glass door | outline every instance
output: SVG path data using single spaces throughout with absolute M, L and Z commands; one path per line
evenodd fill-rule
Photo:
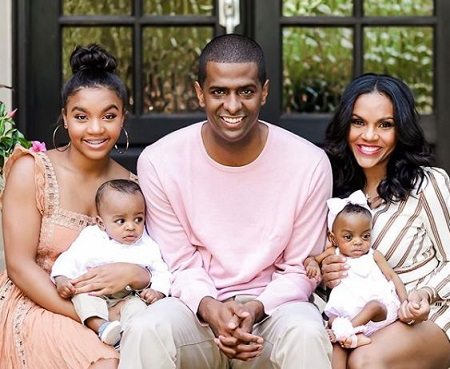
M 439 18 L 434 0 L 328 0 L 318 1 L 294 0 L 280 0 L 269 2 L 255 2 L 255 15 L 257 20 L 264 20 L 256 24 L 255 35 L 267 52 L 270 67 L 272 104 L 268 109 L 270 118 L 286 128 L 321 145 L 326 124 L 339 101 L 342 90 L 354 77 L 364 72 L 387 73 L 403 79 L 411 86 L 417 98 L 419 112 L 423 115 L 422 124 L 430 141 L 436 142 L 436 128 L 437 89 L 436 68 L 439 61 L 436 50 L 438 24 L 444 20 Z

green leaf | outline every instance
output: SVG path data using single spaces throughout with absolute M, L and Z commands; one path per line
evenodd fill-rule
M 31 142 L 27 140 L 24 138 L 18 138 L 18 143 L 20 143 L 20 145 L 27 149 L 28 149 L 32 146 Z
M 14 139 L 11 137 L 4 136 L 0 138 L 0 142 L 6 145 L 12 145 L 14 143 Z
M 30 141 L 26 139 L 22 132 L 17 129 L 14 121 L 12 117 L 7 117 L 7 111 L 4 103 L 0 102 L 0 173 L 2 173 L 4 164 L 7 158 L 11 155 L 17 143 L 27 149 L 29 149 L 32 145 Z

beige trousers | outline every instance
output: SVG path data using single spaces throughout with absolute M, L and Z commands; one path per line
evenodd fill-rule
M 247 362 L 228 359 L 218 348 L 214 341 L 214 334 L 208 326 L 200 325 L 195 315 L 178 299 L 169 297 L 161 300 L 147 307 L 143 313 L 133 319 L 123 334 L 121 344 L 121 355 L 119 369 L 276 369 L 330 369 L 332 348 L 319 311 L 313 304 L 306 302 L 295 302 L 284 305 L 274 312 L 271 316 L 255 326 L 253 332 L 265 338 L 262 355 L 257 359 Z
M 119 301 L 125 301 L 120 308 L 120 320 L 122 325 L 122 329 L 125 329 L 127 324 L 131 321 L 134 316 L 144 311 L 147 305 L 139 297 L 129 294 L 105 298 L 93 296 L 86 293 L 83 293 L 72 296 L 72 302 L 76 312 L 83 324 L 89 317 L 99 317 L 105 320 L 109 320 L 109 308 L 116 305 Z

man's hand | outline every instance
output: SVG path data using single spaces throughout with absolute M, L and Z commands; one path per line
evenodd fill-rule
M 64 276 L 59 276 L 55 277 L 55 283 L 58 294 L 63 298 L 67 299 L 70 298 L 77 293 L 76 289 L 73 285 L 70 279 Z
M 240 304 L 233 301 L 233 303 L 239 305 L 239 313 L 234 314 L 228 324 L 228 328 L 232 330 L 233 332 L 232 338 L 224 336 L 218 336 L 215 340 L 219 347 L 228 357 L 245 361 L 251 360 L 261 355 L 262 345 L 264 341 L 262 337 L 251 334 L 254 324 L 260 321 L 265 317 L 264 308 L 261 302 L 252 299 L 244 304 Z
M 210 297 L 204 297 L 199 306 L 198 314 L 200 318 L 210 325 L 216 337 L 216 342 L 220 349 L 227 357 L 247 361 L 259 356 L 262 350 L 263 338 L 251 333 L 254 323 L 258 317 L 257 314 L 261 315 L 260 311 L 261 309 L 257 304 L 263 305 L 258 302 L 246 306 L 235 301 L 220 302 Z

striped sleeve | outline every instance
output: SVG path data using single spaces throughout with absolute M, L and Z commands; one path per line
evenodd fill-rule
M 425 221 L 426 231 L 433 243 L 436 257 L 439 261 L 439 265 L 428 278 L 424 284 L 435 288 L 441 298 L 448 298 L 450 295 L 450 215 L 450 182 L 448 174 L 443 169 L 433 168 L 427 173 L 428 180 L 423 190 L 421 199 L 424 210 L 426 214 Z

